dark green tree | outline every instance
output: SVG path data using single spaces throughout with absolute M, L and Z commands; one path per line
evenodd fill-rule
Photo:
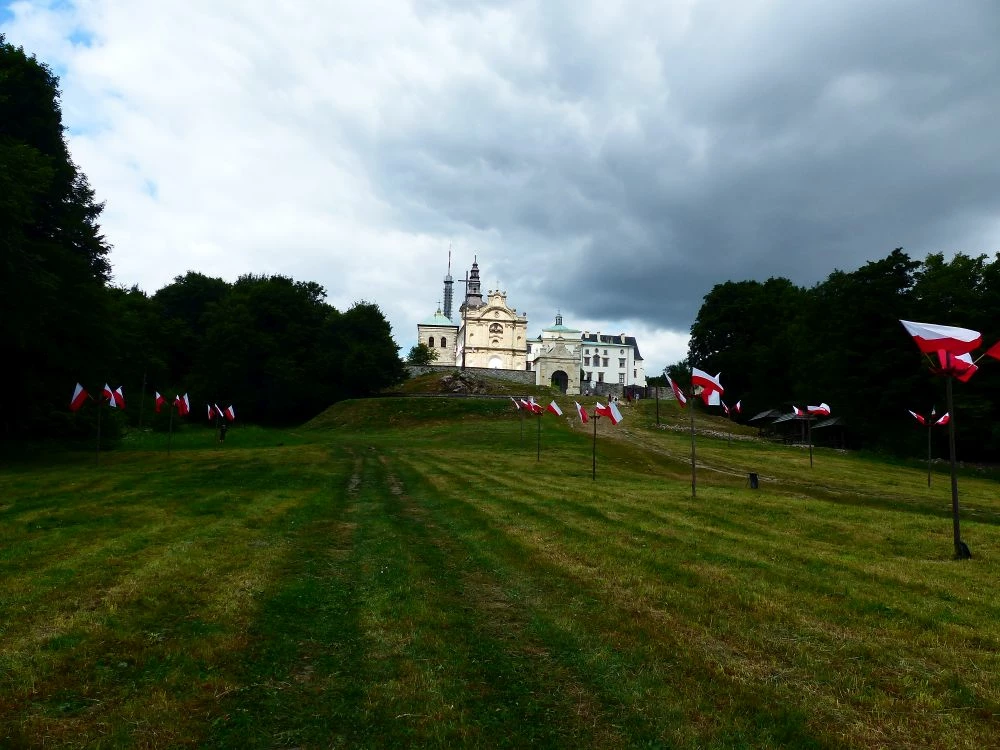
M 409 350 L 406 360 L 409 365 L 420 366 L 433 364 L 437 359 L 437 351 L 429 347 L 423 343 L 418 343 Z
M 68 397 L 77 379 L 93 388 L 110 378 L 110 337 L 104 334 L 112 327 L 104 285 L 110 275 L 107 244 L 97 223 L 104 204 L 97 203 L 86 179 L 71 160 L 64 136 L 57 79 L 45 65 L 0 38 L 0 318 L 9 366 L 0 369 L 0 386 L 6 394 L 16 394 L 4 410 L 4 432 L 9 438 L 30 433 L 45 434 L 64 427 Z

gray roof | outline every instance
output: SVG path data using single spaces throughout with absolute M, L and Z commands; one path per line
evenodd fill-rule
M 623 345 L 620 335 L 592 334 L 584 334 L 581 338 L 583 344 L 617 346 Z M 643 361 L 635 337 L 630 336 L 626 336 L 623 344 L 633 347 L 634 351 L 634 359 Z

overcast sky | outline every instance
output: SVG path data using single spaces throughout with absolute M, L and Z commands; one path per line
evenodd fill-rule
M 244 273 L 279 274 L 321 283 L 340 310 L 363 298 L 380 304 L 404 353 L 416 342 L 415 323 L 435 312 L 451 245 L 456 280 L 478 255 L 484 287 L 507 289 L 510 305 L 528 313 L 530 336 L 552 323 L 558 309 L 575 328 L 637 335 L 649 375 L 685 356 L 687 335 L 703 296 L 715 283 L 780 275 L 810 286 L 837 268 L 851 270 L 900 246 L 919 259 L 929 252 L 997 252 L 1000 248 L 1000 6 L 996 0 L 635 0 L 479 0 L 260 2 L 250 0 L 65 0 L 0 3 L 0 33 L 46 62 L 60 75 L 71 152 L 106 205 L 103 221 L 117 283 L 154 292 L 189 269 L 231 280 Z

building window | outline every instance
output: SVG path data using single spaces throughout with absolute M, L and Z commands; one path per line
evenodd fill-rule
M 619 384 L 624 384 L 625 380 L 625 374 L 623 373 L 619 373 Z
M 441 337 L 440 343 L 440 347 L 442 348 L 446 348 L 447 344 L 446 343 L 446 339 L 445 337 Z
M 607 357 L 603 358 L 603 367 L 608 367 L 608 363 L 609 361 Z
M 604 355 L 607 355 L 608 353 L 607 349 L 604 349 L 603 352 Z
M 591 381 L 592 379 L 592 372 L 588 371 L 585 375 L 585 380 L 587 381 Z
M 624 354 L 625 352 L 625 350 L 624 349 L 620 349 L 620 354 Z
M 619 367 L 621 368 L 625 368 L 626 364 L 626 359 L 624 358 L 619 358 Z
M 591 357 L 588 356 L 584 357 L 584 362 L 585 366 L 589 366 L 590 364 L 590 358 Z
M 637 371 L 635 368 L 633 371 L 633 378 L 636 379 L 637 379 Z
M 433 336 L 430 336 L 428 340 L 428 347 L 433 349 L 435 345 L 434 341 L 435 341 Z
M 604 382 L 604 373 L 602 372 L 598 372 L 598 382 Z
M 584 354 L 588 354 L 589 356 L 589 349 L 585 349 L 584 352 Z

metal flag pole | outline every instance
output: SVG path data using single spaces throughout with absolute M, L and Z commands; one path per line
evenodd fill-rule
M 536 453 L 536 460 L 540 462 L 540 445 L 541 423 L 541 412 L 537 412 L 537 430 Z
M 175 402 L 170 405 L 168 432 L 168 457 L 171 453 L 172 433 L 173 418 L 174 408 L 177 401 L 175 397 Z
M 100 462 L 101 442 L 101 428 L 102 410 L 103 390 L 102 395 L 97 399 L 98 405 L 97 434 L 97 448 L 96 461 L 99 466 Z
M 953 402 L 952 376 L 948 375 L 946 384 L 947 408 L 950 418 L 948 423 L 949 433 L 949 443 L 951 474 L 951 484 L 954 544 L 956 559 L 966 559 L 971 558 L 971 553 L 961 538 L 960 526 L 958 488 L 956 468 L 955 413 Z
M 807 436 L 809 451 L 810 468 L 814 467 L 813 466 L 813 448 L 811 440 L 811 425 L 812 419 L 811 415 L 807 415 L 806 420 Z
M 929 489 L 931 486 L 932 449 L 932 436 L 933 418 L 929 418 L 927 423 L 927 483 Z
M 596 482 L 596 449 L 597 427 L 597 423 L 599 416 L 595 410 L 592 415 L 593 425 L 593 442 L 592 455 L 593 459 L 592 478 Z
M 694 398 L 696 395 L 693 386 L 690 391 L 689 401 L 690 421 L 691 449 L 691 476 L 692 498 L 696 497 L 696 446 L 695 433 L 694 410 Z

